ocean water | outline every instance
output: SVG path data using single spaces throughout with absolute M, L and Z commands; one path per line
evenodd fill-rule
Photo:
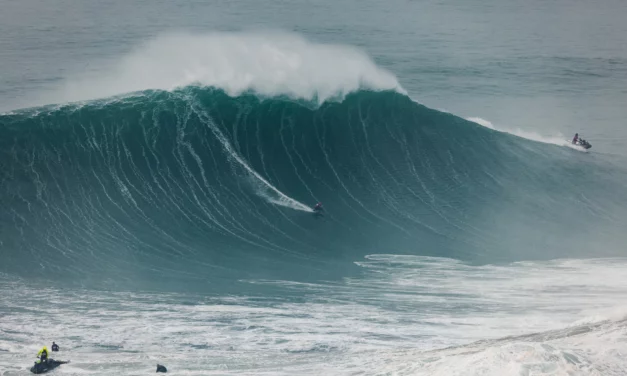
M 72 361 L 53 372 L 62 375 L 140 375 L 163 363 L 174 375 L 374 375 L 626 375 L 627 234 L 626 102 L 627 98 L 627 6 L 624 2 L 402 1 L 283 2 L 221 1 L 48 2 L 0 0 L 0 376 L 27 375 L 40 347 L 56 341 L 62 349 L 54 358 Z M 586 151 L 568 143 L 576 131 L 593 145 Z M 314 215 L 312 205 L 322 201 L 325 215 Z

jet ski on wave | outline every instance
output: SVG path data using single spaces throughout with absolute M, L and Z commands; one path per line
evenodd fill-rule
M 583 147 L 585 149 L 589 149 L 591 148 L 591 144 L 587 141 L 583 139 L 579 139 L 577 143 L 574 144 L 581 147 Z
M 585 149 L 589 149 L 591 148 L 591 144 L 587 141 L 579 137 L 578 133 L 576 133 L 572 141 L 572 144 L 575 145 L 579 146 Z

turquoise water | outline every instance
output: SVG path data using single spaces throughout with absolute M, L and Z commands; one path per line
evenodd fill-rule
M 63 349 L 56 357 L 73 361 L 54 372 L 61 374 L 136 374 L 153 371 L 156 363 L 166 364 L 172 374 L 526 374 L 624 374 L 624 332 L 626 190 L 624 110 L 627 59 L 624 41 L 626 6 L 619 2 L 596 5 L 580 3 L 352 2 L 313 4 L 302 2 L 215 2 L 55 3 L 28 1 L 4 3 L 0 21 L 0 208 L 0 375 L 27 374 L 38 348 L 55 340 Z M 593 143 L 589 152 L 569 144 L 574 131 Z M 315 216 L 310 207 L 322 200 L 326 215 Z

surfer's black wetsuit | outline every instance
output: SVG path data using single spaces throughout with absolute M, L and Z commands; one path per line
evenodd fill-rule
M 313 210 L 314 214 L 316 217 L 324 215 L 323 214 L 323 212 L 324 210 L 321 203 L 319 202 L 314 206 L 312 210 Z

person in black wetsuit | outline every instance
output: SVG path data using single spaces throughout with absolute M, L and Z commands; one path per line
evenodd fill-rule
M 321 202 L 318 202 L 313 208 L 314 216 L 316 217 L 323 216 L 323 212 L 324 210 Z
M 157 368 L 156 372 L 159 373 L 159 372 L 166 373 L 167 373 L 167 368 L 165 366 L 158 364 L 157 363 Z
M 57 352 L 59 351 L 59 347 L 53 340 L 53 343 L 51 347 L 51 349 L 53 352 Z

